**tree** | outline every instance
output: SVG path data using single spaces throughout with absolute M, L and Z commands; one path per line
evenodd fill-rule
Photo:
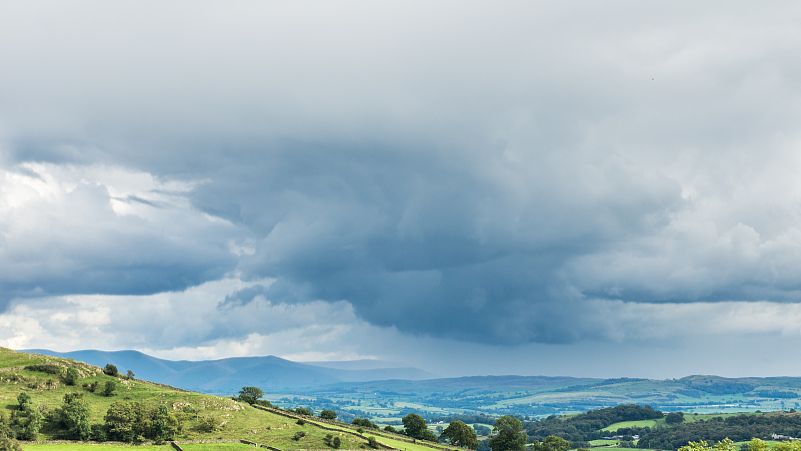
M 567 451 L 571 448 L 570 443 L 566 440 L 562 438 L 557 436 L 552 435 L 547 437 L 541 442 L 536 442 L 533 447 L 534 451 Z
M 18 410 L 23 410 L 30 407 L 32 404 L 32 400 L 30 396 L 27 392 L 20 392 L 17 397 L 18 406 Z
M 398 431 L 393 426 L 389 425 L 388 425 L 384 427 L 384 429 L 385 431 L 393 433 L 397 433 Z
M 320 412 L 319 417 L 323 419 L 330 420 L 335 420 L 337 417 L 336 411 L 328 409 L 325 409 Z
M 144 435 L 141 427 L 145 422 L 142 413 L 141 406 L 137 403 L 128 403 L 116 402 L 111 404 L 104 418 L 109 440 L 128 442 L 144 441 Z
M 768 446 L 766 442 L 758 438 L 754 438 L 746 444 L 747 451 L 768 451 Z
M 441 437 L 447 439 L 451 445 L 473 449 L 478 448 L 478 441 L 474 430 L 469 426 L 463 422 L 458 420 L 450 423 L 446 429 L 442 432 Z
M 0 451 L 22 451 L 20 444 L 14 439 L 13 434 L 9 425 L 5 417 L 0 412 Z
M 419 415 L 415 414 L 409 414 L 402 418 L 402 422 L 404 426 L 405 434 L 416 439 L 429 440 L 435 441 L 436 439 L 432 432 L 428 429 L 426 421 Z
M 247 403 L 252 405 L 263 396 L 263 392 L 260 388 L 252 386 L 246 386 L 241 389 L 238 396 L 239 400 Z
M 490 439 L 489 444 L 492 451 L 524 451 L 527 440 L 527 436 L 523 430 L 523 425 L 521 421 L 512 416 L 502 416 L 496 420 L 494 427 L 494 434 Z
M 302 415 L 311 416 L 313 415 L 312 410 L 306 407 L 298 407 L 294 409 L 295 413 Z
M 665 422 L 668 424 L 675 424 L 682 423 L 684 420 L 684 414 L 681 412 L 670 412 L 672 413 L 668 413 L 665 417 Z
M 801 442 L 794 440 L 790 440 L 788 441 L 783 441 L 776 444 L 773 448 L 773 450 L 778 451 L 801 451 Z
M 134 371 L 130 370 L 127 370 L 127 374 L 126 375 L 127 379 L 131 380 L 135 379 L 135 375 Z
M 110 397 L 114 395 L 117 389 L 117 383 L 114 381 L 110 380 L 105 383 L 105 384 L 103 392 L 103 396 Z
M 91 426 L 89 420 L 89 409 L 81 393 L 67 393 L 64 397 L 64 402 L 58 413 L 58 420 L 65 430 L 67 436 L 72 439 L 87 440 L 91 437 Z
M 115 377 L 119 377 L 119 372 L 117 367 L 109 362 L 103 369 L 104 374 Z
M 76 368 L 71 367 L 66 370 L 64 377 L 64 381 L 66 385 L 71 386 L 75 386 L 80 378 L 80 374 Z
M 725 438 L 714 445 L 710 445 L 707 441 L 702 440 L 697 442 L 690 441 L 687 445 L 678 448 L 678 451 L 735 451 L 736 447 L 734 442 L 728 438 Z
M 39 410 L 35 408 L 29 395 L 25 392 L 21 392 L 17 397 L 18 405 L 16 409 L 12 411 L 10 424 L 10 428 L 13 432 L 16 438 L 24 440 L 35 440 L 42 426 L 43 416 Z
M 179 423 L 175 417 L 165 405 L 160 405 L 155 411 L 152 418 L 149 437 L 157 443 L 161 443 L 173 439 L 179 428 Z

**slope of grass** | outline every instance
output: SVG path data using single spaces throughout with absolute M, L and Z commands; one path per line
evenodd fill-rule
M 139 446 L 133 445 L 77 443 L 59 443 L 55 444 L 23 444 L 23 451 L 166 451 L 175 450 L 169 445 L 143 445 Z
M 651 419 L 630 421 L 626 421 L 615 423 L 601 430 L 603 431 L 608 432 L 615 432 L 621 428 L 636 427 L 647 427 L 651 428 L 664 423 L 664 417 L 659 419 Z
M 0 409 L 7 417 L 16 404 L 17 395 L 24 390 L 30 395 L 34 404 L 48 410 L 59 408 L 66 393 L 82 392 L 88 405 L 92 423 L 101 423 L 109 406 L 115 401 L 133 401 L 152 406 L 165 405 L 174 413 L 184 420 L 184 426 L 176 440 L 245 439 L 287 450 L 298 449 L 326 449 L 324 438 L 327 434 L 339 435 L 343 449 L 358 449 L 367 447 L 366 441 L 351 434 L 326 431 L 311 424 L 299 425 L 293 419 L 256 409 L 249 405 L 225 398 L 188 392 L 165 386 L 137 380 L 126 380 L 105 375 L 99 368 L 69 360 L 33 354 L 22 353 L 0 348 Z M 66 386 L 57 375 L 25 368 L 33 365 L 50 365 L 60 368 L 72 367 L 79 371 L 81 378 L 76 386 Z M 120 384 L 117 393 L 109 398 L 98 393 L 91 393 L 80 386 L 85 383 L 98 382 L 101 387 L 110 379 Z M 30 444 L 25 449 L 38 450 L 78 449 L 92 444 L 42 445 Z M 201 432 L 197 427 L 200 420 L 210 416 L 221 426 L 217 432 Z M 56 432 L 43 430 L 40 440 L 60 439 Z M 298 430 L 305 432 L 306 436 L 297 441 L 292 438 Z M 114 445 L 95 445 L 91 449 L 102 450 Z M 139 446 L 136 450 L 148 450 Z

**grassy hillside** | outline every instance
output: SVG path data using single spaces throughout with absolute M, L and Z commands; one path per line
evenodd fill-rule
M 322 449 L 327 447 L 324 440 L 327 434 L 338 436 L 342 442 L 341 449 L 364 449 L 368 447 L 366 440 L 355 436 L 352 429 L 342 423 L 337 431 L 325 430 L 311 420 L 300 426 L 297 419 L 255 408 L 245 403 L 226 398 L 189 392 L 162 385 L 105 375 L 99 368 L 75 361 L 42 355 L 22 353 L 0 348 L 0 411 L 8 418 L 19 394 L 24 391 L 30 395 L 35 406 L 43 408 L 45 412 L 57 409 L 62 403 L 65 393 L 81 392 L 90 410 L 92 424 L 102 423 L 109 406 L 116 401 L 133 401 L 150 406 L 167 406 L 184 424 L 178 436 L 179 441 L 200 440 L 235 440 L 244 439 L 285 450 L 300 449 Z M 69 444 L 65 449 L 63 445 L 48 445 L 44 448 L 36 445 L 26 445 L 25 449 L 35 450 L 82 449 L 92 450 L 127 449 L 114 445 L 85 445 Z M 116 395 L 110 396 L 90 392 L 81 385 L 96 382 L 102 387 L 108 380 L 119 383 Z M 75 386 L 67 386 L 53 370 L 64 371 L 68 368 L 76 368 L 81 376 Z M 202 432 L 199 427 L 201 420 L 211 418 L 220 426 L 216 432 Z M 187 450 L 234 449 L 239 448 L 232 445 L 212 447 L 208 445 L 190 445 Z M 60 439 L 59 432 L 43 428 L 39 440 Z M 299 440 L 292 439 L 298 431 L 306 434 Z

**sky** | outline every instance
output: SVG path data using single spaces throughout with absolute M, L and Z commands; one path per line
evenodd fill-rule
M 792 357 L 801 344 L 801 20 L 801 3 L 781 0 L 768 7 L 748 1 L 380 1 L 46 1 L 0 2 L 0 346 L 22 349 L 135 349 L 165 358 L 200 359 L 269 354 L 302 361 L 373 358 L 417 366 L 443 376 L 475 374 L 676 377 L 692 374 L 800 375 L 801 361 Z

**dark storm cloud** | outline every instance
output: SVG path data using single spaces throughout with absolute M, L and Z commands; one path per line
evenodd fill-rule
M 367 321 L 405 331 L 495 343 L 560 342 L 608 336 L 615 312 L 598 308 L 593 298 L 647 302 L 725 300 L 798 300 L 801 186 L 797 182 L 801 72 L 797 5 L 789 2 L 774 10 L 729 2 L 707 7 L 631 2 L 565 4 L 560 2 L 461 3 L 363 3 L 323 4 L 291 3 L 243 3 L 238 9 L 202 2 L 168 4 L 151 17 L 137 4 L 92 4 L 93 15 L 69 7 L 44 18 L 23 6 L 6 7 L 13 20 L 0 30 L 0 50 L 14 70 L 0 75 L 3 85 L 15 87 L 0 95 L 1 132 L 8 166 L 35 161 L 74 166 L 100 164 L 146 172 L 161 180 L 192 184 L 184 194 L 194 209 L 226 224 L 201 233 L 172 230 L 171 241 L 125 233 L 108 235 L 128 257 L 118 260 L 84 245 L 58 254 L 82 256 L 75 272 L 35 270 L 30 278 L 9 275 L 13 293 L 45 286 L 47 292 L 147 292 L 176 289 L 233 272 L 248 280 L 273 279 L 269 287 L 223 299 L 222 307 L 243 306 L 262 293 L 275 302 L 346 301 Z M 54 249 L 85 233 L 78 227 L 65 230 Z M 167 215 L 147 225 L 152 232 L 175 219 Z M 10 274 L 18 273 L 19 261 L 5 258 Z M 128 193 L 128 202 L 150 198 Z M 43 27 L 23 26 L 35 17 Z M 112 220 L 101 231 L 116 230 Z

